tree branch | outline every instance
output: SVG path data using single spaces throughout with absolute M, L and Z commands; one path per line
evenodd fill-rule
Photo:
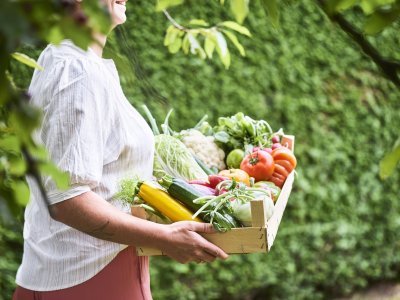
M 163 12 L 164 14 L 167 18 L 172 24 L 175 27 L 180 30 L 185 31 L 189 31 L 190 29 L 184 27 L 175 21 L 168 12 L 168 11 L 164 9 Z
M 378 66 L 385 76 L 391 81 L 398 87 L 400 87 L 400 79 L 398 73 L 400 69 L 400 61 L 388 58 L 383 57 L 379 51 L 368 41 L 363 33 L 352 25 L 350 22 L 345 19 L 343 15 L 336 13 L 330 14 L 326 9 L 324 0 L 318 0 L 317 3 L 329 18 L 333 22 L 339 25 L 342 30 L 359 46 L 366 55 L 372 59 L 374 63 Z
M 50 206 L 50 202 L 49 200 L 42 181 L 41 178 L 40 173 L 38 169 L 38 164 L 35 158 L 31 156 L 31 155 L 25 146 L 21 146 L 21 151 L 27 163 L 27 170 L 26 175 L 30 175 L 34 178 L 38 185 L 43 198 L 46 203 L 48 208 Z

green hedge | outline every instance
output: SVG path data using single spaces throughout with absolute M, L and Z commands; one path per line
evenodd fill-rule
M 21 225 L 7 223 L 9 224 L 5 225 L 0 222 L 0 291 L 0 300 L 6 300 L 10 299 L 14 289 L 15 283 L 15 275 L 21 261 L 22 255 L 22 229 Z
M 232 47 L 233 63 L 227 72 L 218 60 L 205 61 L 182 54 L 171 55 L 162 46 L 163 36 L 167 23 L 162 14 L 154 12 L 151 2 L 138 1 L 128 7 L 129 21 L 125 26 L 130 56 L 134 51 L 140 62 L 141 73 L 148 83 L 124 75 L 121 79 L 128 97 L 139 110 L 142 103 L 147 103 L 160 122 L 171 106 L 175 111 L 171 118 L 172 126 L 177 129 L 193 126 L 204 114 L 208 114 L 212 123 L 219 116 L 230 115 L 240 110 L 255 118 L 268 120 L 274 129 L 284 128 L 285 132 L 296 135 L 295 151 L 298 158 L 298 175 L 272 251 L 268 254 L 233 255 L 225 262 L 220 261 L 207 265 L 181 265 L 164 258 L 152 258 L 152 286 L 154 299 L 324 299 L 348 293 L 373 281 L 398 280 L 400 267 L 399 171 L 383 183 L 378 177 L 378 162 L 390 148 L 397 137 L 400 126 L 400 92 L 381 75 L 377 67 L 361 54 L 349 38 L 327 20 L 311 0 L 285 7 L 282 11 L 281 28 L 274 30 L 259 6 L 252 2 L 251 15 L 245 23 L 254 35 L 252 39 L 241 39 L 247 51 L 247 57 L 241 58 Z M 216 21 L 231 17 L 219 5 L 217 1 L 207 3 L 207 7 L 200 7 L 192 0 L 184 7 L 170 10 L 180 23 L 194 16 Z M 384 53 L 394 55 L 400 40 L 397 26 L 370 40 Z M 119 51 L 125 51 L 124 41 L 113 39 L 113 47 Z M 158 100 L 157 93 L 149 90 L 148 82 L 168 101 L 164 103 Z M 26 77 L 18 80 L 26 84 Z M 126 71 L 126 65 L 120 68 Z

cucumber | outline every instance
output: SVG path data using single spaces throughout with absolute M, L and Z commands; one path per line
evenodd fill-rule
M 167 189 L 169 195 L 175 199 L 181 202 L 194 212 L 196 212 L 201 206 L 201 205 L 194 203 L 193 200 L 194 200 L 205 195 L 203 194 L 191 186 L 190 185 L 190 184 L 185 181 L 181 179 L 175 178 L 173 178 L 172 182 Z
M 183 204 L 194 213 L 201 208 L 202 205 L 194 203 L 193 200 L 194 200 L 205 195 L 203 194 L 191 186 L 190 184 L 183 180 L 178 178 L 173 178 L 170 176 L 165 176 L 160 180 L 160 184 L 167 189 L 168 194 L 173 198 L 179 201 Z M 216 229 L 220 231 L 225 231 L 228 229 L 236 227 L 240 227 L 240 224 L 235 218 L 225 211 L 221 211 L 214 215 L 213 224 Z M 211 214 L 205 211 L 205 212 L 200 213 L 199 217 L 206 222 L 210 222 L 211 218 Z

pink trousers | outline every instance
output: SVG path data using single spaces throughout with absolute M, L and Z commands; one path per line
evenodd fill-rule
M 13 296 L 13 300 L 106 300 L 152 300 L 150 288 L 149 262 L 148 257 L 137 257 L 134 247 L 128 247 L 119 253 L 112 262 L 108 264 L 105 268 L 89 280 L 75 286 L 68 288 L 59 290 L 42 292 L 29 290 L 19 286 L 16 289 Z

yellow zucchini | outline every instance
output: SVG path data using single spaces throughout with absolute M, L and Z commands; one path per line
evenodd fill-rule
M 163 190 L 148 182 L 143 182 L 140 187 L 138 195 L 141 198 L 156 209 L 162 214 L 167 217 L 173 222 L 188 220 L 188 221 L 192 221 L 203 222 L 198 218 L 192 219 L 193 213 L 191 212 L 185 207 Z

